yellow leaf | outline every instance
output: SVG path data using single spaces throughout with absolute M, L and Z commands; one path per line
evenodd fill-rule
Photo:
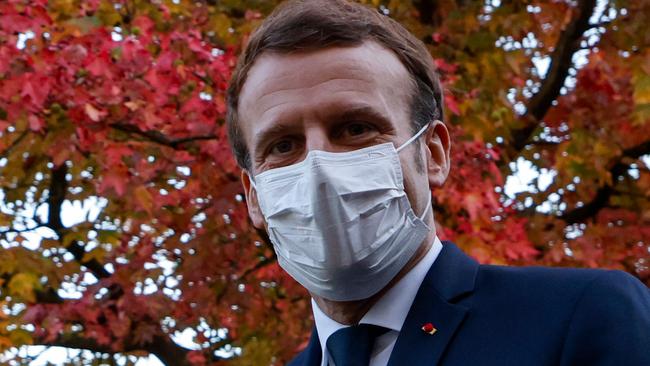
M 0 226 L 11 226 L 11 225 L 13 221 L 13 217 L 14 216 L 3 213 L 0 213 Z
M 153 198 L 145 186 L 140 186 L 135 189 L 135 197 L 141 206 L 147 213 L 152 214 L 153 202 Z
M 45 238 L 41 240 L 41 248 L 46 249 L 58 248 L 62 245 L 61 244 L 58 240 Z
M 40 283 L 38 278 L 35 274 L 22 272 L 24 273 L 19 273 L 13 276 L 12 277 L 8 285 L 10 295 L 15 295 L 29 302 L 35 302 L 34 290 L 40 288 Z
M 14 346 L 29 345 L 33 344 L 33 341 L 30 333 L 22 329 L 16 329 L 9 334 L 9 337 Z
M 234 358 L 231 364 L 235 366 L 242 365 L 257 365 L 272 364 L 275 351 L 276 353 L 277 346 L 273 339 L 261 339 L 253 336 L 246 344 L 244 348 L 245 350 L 240 357 Z
M 121 235 L 119 232 L 112 230 L 98 230 L 97 239 L 100 243 L 107 244 L 114 246 L 118 245 L 120 243 L 120 239 Z
M 116 24 L 122 20 L 120 13 L 116 9 L 113 4 L 113 2 L 108 2 L 102 1 L 97 11 L 97 16 L 101 22 L 106 25 L 112 25 Z
M 636 106 L 634 110 L 634 125 L 637 126 L 642 126 L 649 122 L 650 120 L 650 103 L 645 104 L 637 105 Z
M 650 69 L 650 62 L 646 62 L 646 64 L 641 66 L 639 69 L 636 69 L 632 79 L 634 87 L 633 96 L 633 100 L 635 105 L 634 112 L 634 117 L 633 124 L 637 126 L 642 126 L 650 120 L 650 76 L 647 71 Z
M 101 263 L 104 260 L 105 252 L 103 249 L 99 248 L 95 248 L 89 252 L 85 253 L 82 259 L 82 263 L 86 263 L 92 260 L 95 260 Z
M 101 20 L 94 16 L 89 16 L 87 17 L 82 17 L 70 19 L 66 23 L 76 28 L 83 34 L 90 32 L 93 29 L 101 25 Z
M 646 75 L 643 73 L 641 73 L 634 76 L 634 100 L 636 105 L 650 104 L 650 75 Z
M 81 232 L 75 231 L 70 231 L 63 236 L 62 245 L 63 247 L 67 247 L 71 242 L 76 241 L 82 241 L 86 239 L 86 234 Z
M 223 39 L 227 39 L 231 36 L 230 32 L 231 26 L 232 28 L 232 23 L 229 17 L 223 13 L 219 13 L 213 17 L 211 24 L 211 28 L 216 32 L 219 37 Z
M 12 273 L 16 270 L 17 266 L 17 262 L 16 257 L 14 251 L 10 250 L 2 250 L 0 253 L 0 274 Z
M 9 348 L 14 346 L 13 343 L 10 338 L 6 337 L 0 336 L 0 351 L 4 351 Z

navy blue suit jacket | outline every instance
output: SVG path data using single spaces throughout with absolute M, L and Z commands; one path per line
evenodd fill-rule
M 583 365 L 650 366 L 650 290 L 634 277 L 624 272 L 616 271 L 530 267 L 509 267 L 480 265 L 451 243 L 445 242 L 442 251 L 424 279 L 399 335 L 389 361 L 389 366 L 446 365 L 515 365 L 519 366 L 550 365 Z M 291 366 L 320 366 L 322 352 L 316 331 L 314 329 L 308 347 L 291 362 Z M 420 329 L 425 323 L 432 323 L 437 329 L 436 334 L 430 335 Z

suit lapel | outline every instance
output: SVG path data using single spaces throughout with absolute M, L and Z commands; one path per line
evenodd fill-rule
M 443 242 L 443 249 L 425 277 L 408 314 L 389 360 L 388 366 L 407 365 L 411 366 L 426 365 L 435 365 L 440 359 L 451 339 L 467 314 L 469 309 L 453 302 L 462 296 L 472 292 L 479 264 L 467 256 L 451 242 Z M 308 345 L 288 366 L 320 366 L 322 355 L 319 338 L 315 326 Z M 432 323 L 438 331 L 432 335 L 426 333 L 420 328 L 427 323 Z
M 457 304 L 453 301 L 473 291 L 478 264 L 459 250 L 456 246 L 449 242 L 445 242 L 442 251 L 427 274 L 419 290 L 408 314 L 389 360 L 388 366 L 407 365 L 434 365 L 438 363 L 451 339 L 468 313 L 469 309 Z M 431 323 L 438 330 L 432 335 L 422 331 L 423 324 Z

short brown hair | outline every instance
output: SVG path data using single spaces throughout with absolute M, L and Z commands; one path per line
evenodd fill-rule
M 411 115 L 414 133 L 430 121 L 443 119 L 441 86 L 430 55 L 424 44 L 397 22 L 374 9 L 364 5 L 344 0 L 290 0 L 280 5 L 269 15 L 252 35 L 235 68 L 227 93 L 227 114 L 226 119 L 230 143 L 236 160 L 240 167 L 249 170 L 251 166 L 250 155 L 239 126 L 237 112 L 239 95 L 254 62 L 265 50 L 284 54 L 305 51 L 312 51 L 329 47 L 357 46 L 366 41 L 374 41 L 394 52 L 406 68 L 412 79 L 414 87 L 411 105 Z

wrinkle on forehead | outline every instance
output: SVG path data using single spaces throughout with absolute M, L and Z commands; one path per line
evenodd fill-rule
M 387 81 L 392 78 L 402 78 L 401 71 L 407 71 L 396 56 L 391 51 L 372 41 L 368 41 L 359 46 L 351 47 L 335 47 L 319 50 L 286 54 L 274 52 L 266 52 L 260 55 L 249 71 L 247 79 L 242 88 L 240 95 L 240 100 L 249 99 L 255 100 L 261 95 L 272 93 L 279 85 L 286 89 L 296 88 L 300 83 L 302 87 L 311 87 L 321 82 L 329 79 L 344 78 L 372 83 Z M 314 64 L 321 63 L 324 58 L 327 62 L 325 68 L 320 68 L 320 79 L 306 84 L 305 73 L 314 69 Z M 270 59 L 292 64 L 292 68 L 274 68 L 275 63 L 264 62 Z M 382 80 L 375 80 L 372 70 L 381 70 Z M 372 57 L 377 53 L 387 54 L 393 57 Z M 251 85 L 260 87 L 251 91 Z
M 260 96 L 253 107 L 259 115 L 260 119 L 266 119 L 267 116 L 273 116 L 279 108 L 281 110 L 289 104 L 293 103 L 297 104 L 294 109 L 298 109 L 308 106 L 303 103 L 303 100 L 296 100 L 296 93 L 306 100 L 311 101 L 317 101 L 321 104 L 327 104 L 333 99 L 339 99 L 356 98 L 365 100 L 374 98 L 381 99 L 381 96 L 376 94 L 377 89 L 376 84 L 365 80 L 336 77 L 306 86 L 299 86 L 287 88 L 281 88 Z M 374 91 L 370 96 L 367 91 Z
M 261 95 L 259 101 L 261 101 L 267 98 L 275 96 L 284 92 L 289 92 L 295 90 L 300 89 L 304 91 L 309 91 L 316 87 L 325 87 L 329 83 L 334 82 L 338 82 L 350 85 L 343 85 L 353 89 L 358 86 L 359 83 L 372 84 L 376 84 L 371 81 L 361 78 L 351 78 L 343 77 L 339 74 L 330 78 L 325 78 L 322 80 L 315 81 L 308 85 L 294 85 L 296 86 L 289 85 L 280 89 L 270 91 L 265 93 L 263 88 L 260 92 Z
M 302 55 L 262 55 L 262 57 L 251 70 L 247 81 L 242 89 L 242 105 L 246 109 L 245 101 L 255 101 L 256 106 L 263 105 L 265 101 L 298 90 L 302 93 L 308 93 L 315 88 L 326 88 L 328 84 L 333 85 L 338 88 L 344 87 L 352 89 L 368 88 L 368 85 L 358 85 L 362 84 L 370 84 L 371 89 L 379 88 L 378 81 L 371 77 L 370 65 L 364 65 L 354 58 L 346 57 L 339 59 L 328 57 L 324 68 L 319 54 Z M 272 61 L 285 62 L 293 67 L 273 68 L 278 62 L 263 62 L 273 57 L 280 57 Z M 260 86 L 254 90 L 249 90 L 248 85 Z M 312 71 L 318 65 L 319 69 L 317 73 Z M 325 53 L 325 57 L 329 56 Z
M 262 81 L 270 81 L 277 78 L 290 81 L 302 78 L 302 72 L 313 70 L 313 64 L 317 61 L 326 59 L 328 68 L 318 70 L 328 72 L 323 76 L 330 77 L 335 76 L 339 73 L 341 69 L 354 71 L 358 76 L 363 77 L 367 71 L 380 65 L 375 59 L 362 57 L 368 55 L 369 51 L 382 51 L 386 49 L 373 43 L 369 43 L 360 46 L 352 47 L 334 47 L 311 51 L 290 53 L 266 52 L 259 56 L 258 59 L 249 71 L 249 78 L 262 69 L 266 68 L 262 74 Z M 269 73 L 268 66 L 262 61 L 267 60 L 272 58 L 279 59 L 292 63 L 298 69 L 287 69 L 277 74 Z
M 325 102 L 334 98 L 359 98 L 367 101 L 372 99 L 386 109 L 398 107 L 396 101 L 404 99 L 404 95 L 410 95 L 411 87 L 409 75 L 405 68 L 393 52 L 374 42 L 366 42 L 361 45 L 352 47 L 336 47 L 314 51 L 285 54 L 270 52 L 261 54 L 249 71 L 248 77 L 241 91 L 239 112 L 245 139 L 252 131 L 250 127 L 277 114 L 304 107 L 304 102 L 320 101 Z M 287 104 L 296 103 L 295 107 Z

